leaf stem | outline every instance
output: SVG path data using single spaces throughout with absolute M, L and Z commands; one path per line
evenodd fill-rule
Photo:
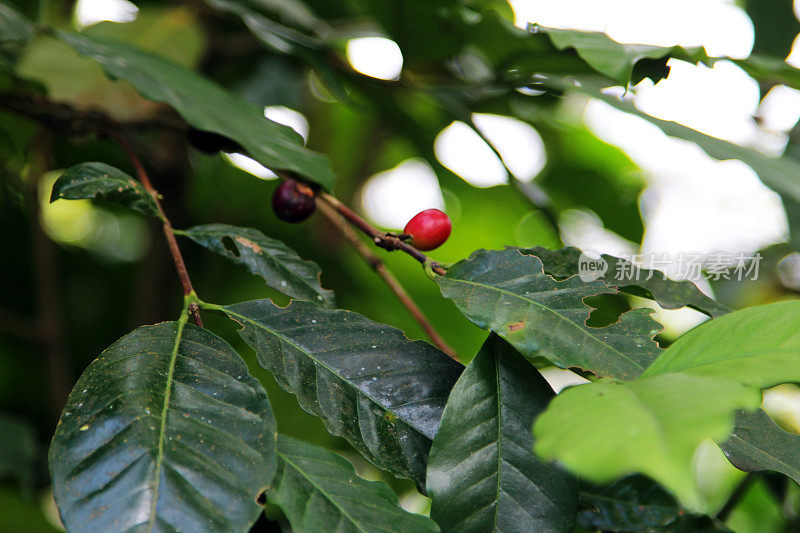
M 348 242 L 364 260 L 381 278 L 424 330 L 433 343 L 442 351 L 455 360 L 460 362 L 455 352 L 446 342 L 436 330 L 397 279 L 388 269 L 380 257 L 376 254 L 364 243 L 341 215 L 328 202 L 321 202 L 318 206 L 320 213 L 328 219 L 341 233 Z
M 162 228 L 175 264 L 176 269 L 185 297 L 194 294 L 194 290 L 175 236 L 174 230 L 161 205 L 158 193 L 152 184 L 147 173 L 126 137 L 114 131 L 108 131 L 108 135 L 114 139 L 124 150 L 135 169 L 138 177 L 143 186 L 154 199 L 162 222 Z M 194 322 L 199 327 L 203 326 L 198 307 L 193 301 L 188 308 Z
M 430 265 L 431 270 L 437 274 L 442 275 L 446 274 L 444 267 L 438 263 L 433 261 L 420 251 L 396 236 L 390 234 L 377 229 L 366 221 L 335 197 L 325 192 L 321 192 L 317 194 L 317 199 L 327 204 L 340 214 L 344 219 L 371 238 L 375 245 L 389 251 L 400 250 L 406 253 L 424 265 Z

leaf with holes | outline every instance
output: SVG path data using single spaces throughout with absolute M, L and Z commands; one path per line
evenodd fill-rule
M 293 171 L 327 188 L 331 188 L 335 179 L 328 158 L 305 148 L 301 137 L 289 127 L 278 124 L 265 118 L 262 110 L 236 97 L 208 79 L 185 67 L 120 42 L 57 30 L 55 35 L 80 53 L 100 63 L 110 77 L 127 80 L 146 98 L 171 105 L 186 122 L 198 129 L 222 135 L 234 140 L 246 149 L 250 156 L 271 169 Z
M 740 411 L 736 413 L 734 430 L 726 441 L 720 444 L 723 451 L 732 464 L 740 470 L 751 472 L 769 470 L 779 472 L 800 483 L 800 435 L 785 431 L 761 409 L 752 412 Z
M 60 199 L 101 199 L 121 204 L 131 208 L 149 216 L 160 217 L 158 207 L 153 197 L 144 188 L 140 183 L 124 172 L 107 164 L 98 162 L 88 162 L 76 165 L 66 170 L 53 185 L 50 202 Z
M 761 389 L 782 383 L 800 381 L 800 335 L 797 325 L 800 301 L 789 301 L 743 309 L 709 321 L 686 333 L 662 353 L 638 379 L 623 383 L 604 380 L 567 389 L 557 396 L 534 424 L 535 451 L 546 459 L 559 461 L 575 473 L 597 483 L 607 482 L 628 473 L 640 473 L 649 476 L 676 495 L 684 506 L 692 510 L 705 511 L 705 503 L 698 488 L 693 465 L 696 449 L 705 440 L 724 441 L 734 428 L 734 414 L 737 409 L 754 410 L 761 403 Z
M 560 467 L 540 461 L 532 452 L 533 439 L 530 430 L 536 417 L 555 395 L 550 386 L 535 368 L 502 339 L 495 335 L 491 335 L 459 379 L 452 391 L 430 454 L 427 485 L 432 502 L 431 515 L 444 531 L 474 532 L 493 531 L 571 531 L 574 527 L 578 498 L 577 481 Z
M 322 288 L 320 282 L 321 269 L 314 262 L 304 260 L 293 250 L 280 241 L 268 237 L 256 229 L 239 227 L 223 224 L 209 224 L 194 227 L 176 233 L 187 237 L 206 248 L 231 260 L 264 279 L 269 286 L 293 298 L 311 301 L 331 307 L 335 306 L 334 292 Z
M 438 527 L 429 518 L 407 512 L 400 507 L 397 496 L 385 483 L 378 481 L 368 481 L 356 475 L 354 468 L 346 459 L 323 448 L 281 435 L 278 440 L 278 468 L 274 483 L 268 492 L 269 501 L 279 506 L 285 513 L 294 531 L 310 531 L 364 532 L 371 531 L 394 532 L 438 532 Z
M 637 83 L 642 80 L 634 78 L 634 68 L 641 62 L 660 62 L 660 68 L 653 64 L 655 73 L 646 75 L 657 82 L 669 72 L 666 62 L 671 57 L 694 63 L 703 62 L 709 64 L 710 60 L 703 48 L 668 47 L 639 44 L 624 44 L 614 40 L 602 32 L 590 32 L 552 28 L 536 25 L 533 31 L 545 33 L 558 50 L 574 49 L 580 58 L 598 72 L 624 84 Z
M 679 504 L 667 491 L 648 478 L 638 475 L 631 475 L 606 485 L 583 487 L 581 491 L 581 501 L 587 503 L 591 508 L 579 511 L 577 518 L 578 524 L 586 530 L 621 531 L 640 531 L 650 528 L 657 528 L 674 522 L 682 513 Z
M 241 325 L 240 335 L 255 351 L 260 365 L 271 372 L 284 389 L 294 394 L 303 409 L 320 417 L 331 434 L 344 437 L 373 464 L 397 475 L 413 479 L 422 489 L 431 441 L 436 433 L 447 398 L 463 367 L 426 342 L 410 340 L 398 329 L 371 321 L 362 315 L 348 311 L 327 309 L 304 301 L 293 300 L 284 309 L 267 300 L 256 300 L 229 306 L 202 304 L 206 308 L 221 311 Z
M 466 259 L 450 267 L 445 275 L 435 278 L 444 296 L 453 300 L 460 310 L 479 327 L 492 330 L 504 338 L 529 359 L 543 357 L 563 368 L 577 367 L 600 376 L 628 380 L 639 376 L 661 351 L 652 338 L 662 327 L 650 317 L 650 309 L 634 309 L 622 315 L 617 323 L 601 328 L 586 326 L 592 308 L 583 302 L 584 298 L 601 294 L 614 294 L 616 290 L 599 281 L 585 283 L 575 276 L 560 282 L 545 274 L 541 260 L 512 249 L 498 251 L 479 250 Z
M 732 310 L 707 296 L 691 281 L 673 281 L 657 270 L 651 270 L 637 267 L 629 261 L 603 253 L 602 258 L 607 266 L 607 270 L 599 279 L 625 293 L 652 299 L 665 309 L 675 309 L 686 306 L 713 317 L 721 316 Z M 545 273 L 562 278 L 578 275 L 581 250 L 569 247 L 554 251 L 539 247 L 528 249 L 520 249 L 521 253 L 538 257 L 543 262 Z
M 151 531 L 247 531 L 262 509 L 255 500 L 270 483 L 276 468 L 276 426 L 263 386 L 248 374 L 246 366 L 227 343 L 206 330 L 187 324 L 185 314 L 180 321 L 140 327 L 113 344 L 88 367 L 70 394 L 52 442 L 49 459 L 55 500 L 66 529 L 71 532 L 144 530 Z

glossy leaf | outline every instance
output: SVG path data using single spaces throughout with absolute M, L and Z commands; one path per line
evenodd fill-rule
M 604 254 L 601 258 L 607 263 L 607 269 L 601 278 L 606 284 L 616 287 L 622 292 L 654 300 L 664 309 L 675 309 L 686 306 L 713 317 L 720 316 L 731 311 L 730 309 L 707 296 L 691 281 L 674 281 L 668 278 L 660 271 L 636 267 L 628 260 Z M 528 249 L 522 249 L 521 253 L 537 256 L 543 263 L 545 272 L 558 277 L 569 277 L 579 274 L 579 261 L 581 253 L 580 249 L 569 247 L 555 251 L 539 247 Z
M 149 216 L 160 217 L 157 205 L 154 199 L 138 181 L 122 171 L 105 163 L 95 162 L 89 162 L 76 165 L 66 170 L 58 179 L 53 186 L 50 202 L 60 199 L 102 199 L 124 205 Z
M 574 528 L 577 503 L 577 481 L 555 464 L 542 462 L 533 453 L 530 426 L 554 395 L 550 386 L 534 367 L 505 341 L 495 335 L 491 335 L 459 379 L 452 391 L 430 454 L 427 485 L 432 502 L 431 515 L 444 531 L 474 532 L 495 531 L 570 531 Z
M 641 531 L 648 528 L 657 528 L 675 521 L 681 513 L 680 507 L 674 498 L 660 486 L 644 476 L 632 475 L 606 485 L 582 487 L 581 500 L 588 504 L 591 508 L 579 512 L 577 518 L 578 524 L 583 528 L 589 530 L 618 531 Z
M 247 531 L 262 509 L 255 500 L 271 481 L 276 467 L 276 426 L 263 386 L 248 374 L 246 366 L 227 343 L 206 330 L 185 323 L 185 314 L 180 321 L 140 327 L 113 344 L 86 369 L 69 397 L 53 439 L 49 457 L 54 496 L 67 531 Z
M 333 292 L 322 288 L 320 281 L 321 270 L 316 263 L 301 259 L 296 252 L 278 240 L 270 238 L 254 228 L 245 228 L 222 224 L 207 224 L 176 232 L 246 268 L 250 272 L 263 278 L 269 286 L 291 297 L 311 301 L 329 306 L 336 306 Z
M 602 376 L 628 380 L 639 376 L 658 354 L 660 348 L 652 339 L 661 328 L 651 317 L 649 309 L 634 309 L 622 315 L 617 323 L 601 328 L 589 327 L 586 323 L 592 308 L 583 302 L 584 298 L 601 294 L 614 294 L 616 290 L 599 281 L 585 283 L 575 276 L 560 282 L 544 273 L 541 259 L 512 249 L 500 251 L 480 250 L 449 268 L 446 276 L 436 276 L 443 296 L 452 299 L 461 311 L 479 327 L 492 330 L 504 338 L 529 359 L 543 357 L 563 368 L 576 367 Z
M 207 308 L 220 310 L 242 325 L 241 336 L 255 351 L 260 365 L 271 372 L 284 389 L 294 394 L 303 410 L 321 417 L 330 434 L 344 437 L 373 464 L 400 476 L 412 478 L 422 489 L 431 441 L 436 433 L 447 398 L 463 367 L 424 341 L 411 341 L 398 329 L 373 322 L 361 315 L 348 311 L 326 309 L 307 302 L 295 300 L 282 309 L 268 300 L 256 300 L 224 307 L 204 304 Z
M 568 389 L 557 396 L 535 424 L 536 451 L 547 459 L 557 459 L 574 472 L 596 482 L 605 482 L 632 472 L 645 474 L 669 489 L 690 509 L 702 510 L 703 502 L 697 488 L 692 463 L 696 449 L 705 440 L 724 441 L 733 429 L 734 414 L 737 409 L 754 410 L 761 402 L 761 389 L 781 383 L 800 381 L 800 361 L 796 356 L 800 343 L 796 317 L 800 310 L 800 301 L 789 301 L 740 310 L 712 320 L 686 333 L 660 355 L 638 379 L 623 384 L 604 380 Z
M 785 431 L 761 409 L 752 412 L 740 411 L 736 413 L 734 429 L 729 438 L 720 445 L 723 451 L 732 464 L 741 470 L 749 472 L 768 470 L 779 472 L 788 476 L 800 484 L 800 435 Z
M 356 475 L 355 469 L 347 460 L 337 454 L 320 447 L 281 435 L 278 440 L 278 468 L 275 480 L 268 493 L 268 500 L 282 508 L 294 531 L 320 531 L 355 532 L 379 531 L 388 532 L 436 532 L 439 528 L 429 518 L 407 512 L 400 507 L 397 496 L 385 483 L 378 481 L 368 481 Z
M 82 54 L 100 63 L 110 77 L 128 80 L 145 98 L 171 105 L 186 122 L 198 129 L 223 135 L 237 142 L 247 150 L 250 156 L 271 169 L 293 171 L 327 188 L 333 186 L 334 176 L 328 158 L 304 148 L 302 138 L 290 128 L 266 119 L 262 110 L 236 97 L 219 86 L 186 67 L 170 62 L 152 54 L 119 42 L 59 31 L 56 36 Z

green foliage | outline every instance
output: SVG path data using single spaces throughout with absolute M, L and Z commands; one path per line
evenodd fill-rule
M 568 390 L 557 397 L 535 425 L 536 449 L 544 458 L 557 459 L 577 473 L 597 482 L 607 481 L 628 472 L 638 472 L 648 475 L 672 491 L 690 508 L 702 510 L 703 505 L 692 469 L 692 459 L 696 449 L 706 439 L 724 441 L 733 427 L 734 412 L 738 409 L 752 410 L 759 406 L 761 389 L 783 382 L 800 380 L 800 370 L 795 355 L 800 339 L 792 317 L 798 308 L 798 302 L 783 302 L 741 310 L 718 318 L 685 334 L 661 354 L 639 378 L 626 384 L 605 380 Z M 573 424 L 563 425 L 564 416 L 569 416 Z
M 301 259 L 297 253 L 281 242 L 270 238 L 254 228 L 245 228 L 222 224 L 207 224 L 176 232 L 244 267 L 252 273 L 262 277 L 269 286 L 291 297 L 311 301 L 331 307 L 335 305 L 334 293 L 321 287 L 320 280 L 321 271 L 315 263 Z
M 97 61 L 111 78 L 128 80 L 144 96 L 152 101 L 168 103 L 193 127 L 231 138 L 245 148 L 254 159 L 274 169 L 294 171 L 327 188 L 333 187 L 334 176 L 327 158 L 304 148 L 301 137 L 290 128 L 267 120 L 260 109 L 237 98 L 207 79 L 182 66 L 122 43 L 106 39 L 59 31 L 56 36 L 80 53 Z
M 481 250 L 447 270 L 447 274 L 436 278 L 444 297 L 452 299 L 463 313 L 479 327 L 492 330 L 505 339 L 530 360 L 542 357 L 563 368 L 577 367 L 603 377 L 614 377 L 625 380 L 635 379 L 658 356 L 659 348 L 652 338 L 661 328 L 650 316 L 650 309 L 635 309 L 623 314 L 618 322 L 605 327 L 591 327 L 586 324 L 592 308 L 583 302 L 585 298 L 602 294 L 612 294 L 616 291 L 601 281 L 586 283 L 575 277 L 560 282 L 545 274 L 541 261 L 536 257 L 522 254 L 516 250 L 492 251 Z
M 142 185 L 127 174 L 107 164 L 96 162 L 78 164 L 70 168 L 62 174 L 53 186 L 50 198 L 51 202 L 60 199 L 101 199 L 121 204 L 149 216 L 160 217 L 157 205 L 153 197 L 146 191 Z
M 768 470 L 779 472 L 800 483 L 800 458 L 794 452 L 800 448 L 800 437 L 781 428 L 761 409 L 752 412 L 740 411 L 736 413 L 734 428 L 729 437 L 720 447 L 734 466 L 743 471 L 752 472 Z
M 632 475 L 606 485 L 582 487 L 581 498 L 590 508 L 578 513 L 577 519 L 580 526 L 589 530 L 618 531 L 639 531 L 650 528 L 657 528 L 674 522 L 682 512 L 679 505 L 669 493 L 648 478 L 638 475 Z
M 538 415 L 554 395 L 544 378 L 518 353 L 497 335 L 491 335 L 459 379 L 451 393 L 429 459 L 427 486 L 432 502 L 431 515 L 444 531 L 565 531 L 574 528 L 578 483 L 558 466 L 541 462 L 532 452 L 532 439 L 529 429 Z
M 705 295 L 695 284 L 689 281 L 672 281 L 659 271 L 641 268 L 627 260 L 603 254 L 602 259 L 607 263 L 607 269 L 600 277 L 605 283 L 618 289 L 624 293 L 651 299 L 666 309 L 675 309 L 686 306 L 713 317 L 729 313 L 730 309 Z M 545 273 L 561 278 L 565 278 L 578 275 L 581 250 L 569 247 L 556 251 L 552 251 L 545 248 L 536 247 L 519 252 L 537 257 L 542 261 Z
M 275 481 L 269 492 L 270 499 L 284 511 L 295 531 L 316 531 L 333 530 L 338 531 L 435 532 L 439 530 L 435 523 L 425 517 L 406 512 L 399 505 L 397 497 L 383 482 L 367 481 L 357 475 L 351 464 L 340 456 L 325 449 L 285 436 L 278 436 L 278 469 Z
M 353 312 L 326 309 L 304 301 L 293 301 L 284 309 L 267 300 L 257 300 L 229 306 L 205 306 L 223 312 L 242 326 L 240 335 L 255 351 L 260 365 L 271 372 L 284 389 L 294 394 L 303 409 L 322 418 L 329 432 L 345 438 L 372 463 L 398 475 L 412 479 L 423 488 L 428 453 L 450 390 L 461 372 L 462 366 L 425 342 L 408 340 L 400 330 L 374 322 Z
M 112 345 L 88 367 L 69 396 L 49 452 L 54 495 L 68 531 L 139 530 L 247 531 L 261 510 L 255 499 L 269 484 L 276 469 L 276 425 L 262 385 L 248 374 L 246 367 L 227 343 L 205 330 L 186 323 L 186 314 L 179 321 L 138 328 Z
M 627 154 L 591 133 L 576 106 L 593 97 L 652 122 L 669 135 L 694 143 L 715 158 L 741 160 L 782 197 L 796 242 L 800 191 L 796 153 L 777 158 L 645 115 L 607 87 L 636 93 L 639 80 L 669 77 L 668 59 L 714 64 L 702 49 L 620 43 L 601 33 L 514 25 L 515 13 L 506 1 L 448 0 L 423 1 L 217 0 L 185 3 L 141 2 L 137 20 L 69 31 L 71 6 L 63 0 L 0 2 L 0 263 L 5 283 L 0 295 L 0 408 L 4 414 L 0 419 L 0 476 L 14 480 L 0 489 L 0 529 L 51 531 L 55 506 L 67 531 L 248 531 L 258 518 L 298 531 L 743 531 L 779 531 L 797 526 L 800 436 L 782 429 L 759 407 L 763 388 L 800 380 L 796 287 L 782 257 L 789 247 L 775 247 L 763 278 L 750 285 L 715 284 L 718 302 L 689 283 L 605 254 L 606 273 L 591 281 L 580 279 L 580 250 L 560 247 L 572 237 L 563 222 L 569 209 L 589 210 L 610 230 L 638 246 L 647 232 L 639 201 L 649 181 Z M 454 229 L 451 239 L 428 257 L 410 250 L 353 254 L 335 223 L 319 215 L 292 226 L 278 220 L 265 201 L 275 182 L 253 179 L 229 158 L 196 152 L 198 132 L 217 135 L 222 150 L 240 150 L 284 178 L 293 175 L 338 196 L 322 199 L 381 248 L 396 249 L 399 241 L 355 215 L 367 177 L 415 158 L 433 170 Z M 478 189 L 445 168 L 433 145 L 453 120 L 472 129 L 503 160 L 503 146 L 477 127 L 477 112 L 522 121 L 537 129 L 547 150 L 544 171 L 527 183 L 507 168 L 508 185 Z M 785 4 L 746 2 L 756 29 L 756 56 L 732 60 L 767 89 L 779 83 L 800 89 L 800 72 L 783 60 L 799 26 Z M 355 71 L 345 54 L 346 42 L 368 34 L 391 38 L 403 53 L 403 70 L 397 80 L 379 80 Z M 663 328 L 637 298 L 649 299 L 666 309 L 693 308 L 711 319 L 667 346 L 653 340 Z M 265 118 L 263 106 L 290 105 L 310 121 L 309 148 L 294 130 Z M 73 245 L 94 240 L 142 243 L 139 257 L 90 256 Z M 574 370 L 591 381 L 555 394 L 549 383 L 576 376 L 548 365 Z M 713 440 L 728 459 L 725 481 L 707 460 Z M 121 208 L 162 220 L 121 225 Z M 119 170 L 132 148 L 139 181 Z M 52 432 L 48 480 L 40 448 Z M 205 248 L 187 246 L 183 256 L 171 233 L 184 236 Z M 101 199 L 112 205 L 60 202 L 55 199 Z M 184 293 L 183 308 L 178 305 L 173 263 Z M 170 245 L 149 243 L 163 229 Z M 119 338 L 93 362 L 86 357 Z M 237 265 L 258 276 L 236 276 Z

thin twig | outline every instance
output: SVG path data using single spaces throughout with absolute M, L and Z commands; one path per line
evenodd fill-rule
M 395 236 L 382 231 L 376 228 L 370 224 L 336 198 L 329 194 L 324 192 L 317 193 L 317 199 L 322 201 L 328 204 L 347 220 L 351 224 L 371 238 L 375 245 L 389 251 L 400 250 L 406 253 L 424 265 L 428 263 L 435 274 L 444 275 L 447 271 L 440 265 L 432 261 L 422 252 Z
M 341 232 L 343 236 L 372 269 L 378 274 L 420 325 L 434 344 L 442 351 L 458 362 L 459 360 L 455 352 L 443 339 L 424 315 L 423 311 L 419 308 L 394 275 L 388 269 L 385 264 L 377 254 L 361 240 L 344 218 L 328 203 L 322 202 L 318 204 L 318 211 L 329 220 Z
M 136 155 L 127 139 L 122 135 L 116 132 L 111 131 L 107 133 L 123 148 L 135 169 L 141 183 L 155 201 L 162 223 L 163 232 L 167 241 L 185 296 L 194 293 L 193 287 L 175 236 L 173 228 L 160 203 L 158 193 L 152 184 L 140 160 Z M 197 304 L 190 304 L 189 311 L 196 325 L 202 327 L 202 322 Z

